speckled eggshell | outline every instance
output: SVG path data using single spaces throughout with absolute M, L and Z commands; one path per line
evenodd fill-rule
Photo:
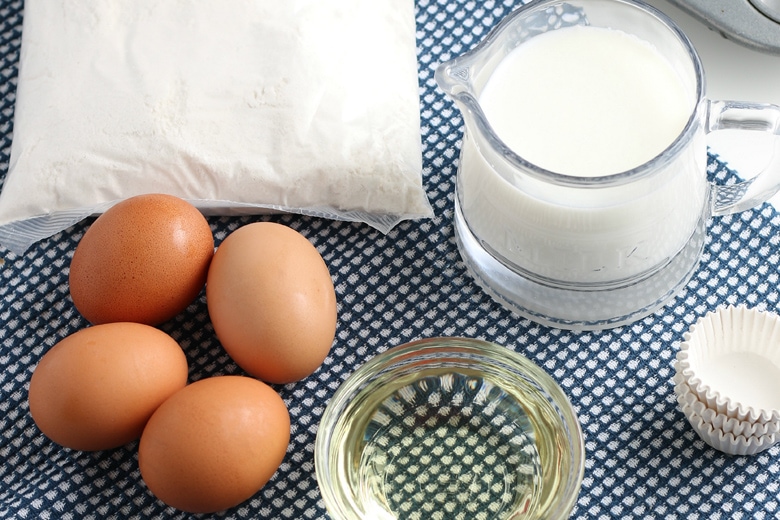
M 187 384 L 188 372 L 187 359 L 177 342 L 165 333 L 150 326 L 134 323 L 111 323 L 89 327 L 73 333 L 60 341 L 44 354 L 31 376 L 28 394 L 30 413 L 42 433 L 58 444 L 72 449 L 94 451 L 114 448 L 139 438 L 147 421 L 160 404 Z
M 271 383 L 286 383 L 299 380 L 311 374 L 321 365 L 328 354 L 335 336 L 337 321 L 337 306 L 334 286 L 327 266 L 317 250 L 303 235 L 284 225 L 268 222 L 260 222 L 243 226 L 230 234 L 217 249 L 208 274 L 206 296 L 209 314 L 218 339 L 232 359 L 249 374 Z
M 206 219 L 193 205 L 177 197 L 161 194 L 150 194 L 132 197 L 116 204 L 95 220 L 82 237 L 75 251 L 70 265 L 69 284 L 71 297 L 78 311 L 93 324 L 124 321 L 156 325 L 168 320 L 186 308 L 198 295 L 203 288 L 214 249 L 213 235 Z
M 144 430 L 139 445 L 139 465 L 142 478 L 151 492 L 165 504 L 190 513 L 212 513 L 238 505 L 251 497 L 267 483 L 283 461 L 290 438 L 290 418 L 284 401 L 271 387 L 253 378 L 232 375 L 211 377 L 194 382 L 172 396 L 156 410 Z

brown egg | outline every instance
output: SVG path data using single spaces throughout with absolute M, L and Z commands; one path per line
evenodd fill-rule
M 77 310 L 92 324 L 124 321 L 157 325 L 171 318 L 186 308 L 197 296 L 204 286 L 208 269 L 214 250 L 213 236 L 207 221 L 197 209 L 186 201 L 170 195 L 150 194 L 133 197 L 118 203 L 96 219 L 79 242 L 71 262 L 69 277 L 70 293 Z
M 271 387 L 255 379 L 241 376 L 219 376 L 197 381 L 176 393 L 158 408 L 149 421 L 142 435 L 139 447 L 139 465 L 142 478 L 152 493 L 167 505 L 192 513 L 210 513 L 233 507 L 248 499 L 263 487 L 273 475 L 284 458 L 290 437 L 290 418 L 284 401 Z
M 316 370 L 326 358 L 334 339 L 337 320 L 337 311 L 335 291 L 327 266 L 314 246 L 298 232 L 280 224 L 264 222 L 246 225 L 231 233 L 217 249 L 208 274 L 206 290 L 208 310 L 218 339 L 234 361 L 248 373 L 268 382 L 285 383 L 302 379 Z
M 134 323 L 112 323 L 93 326 L 79 331 L 61 340 L 44 355 L 35 369 L 29 384 L 29 406 L 32 417 L 41 431 L 53 441 L 66 447 L 79 450 L 103 450 L 117 447 L 139 438 L 148 419 L 161 403 L 187 384 L 188 366 L 185 355 L 176 341 L 162 331 L 146 325 Z

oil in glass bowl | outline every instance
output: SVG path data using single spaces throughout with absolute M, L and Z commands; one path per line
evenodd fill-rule
M 433 370 L 393 390 L 370 414 L 362 436 L 354 445 L 358 462 L 355 478 L 361 487 L 361 500 L 377 502 L 397 516 L 417 520 L 436 518 L 460 520 L 497 518 L 512 511 L 533 509 L 538 496 L 542 476 L 540 456 L 536 447 L 534 427 L 523 406 L 501 388 L 475 373 Z
M 327 411 L 319 428 L 333 428 L 318 433 L 317 470 L 324 499 L 333 517 L 346 519 L 473 520 L 548 518 L 551 511 L 570 510 L 580 487 L 583 465 L 582 440 L 578 425 L 561 420 L 563 410 L 530 378 L 518 375 L 517 355 L 500 346 L 489 344 L 467 340 L 418 341 L 411 350 L 396 349 L 381 356 L 362 373 L 357 372 L 343 387 L 353 398 L 342 401 L 338 391 L 330 406 L 340 408 L 333 423 Z M 326 438 L 332 442 L 326 462 L 320 456 Z M 533 376 L 547 377 L 539 368 L 522 359 L 541 373 Z M 350 382 L 358 382 L 359 388 L 350 388 Z M 383 367 L 382 356 L 389 360 Z

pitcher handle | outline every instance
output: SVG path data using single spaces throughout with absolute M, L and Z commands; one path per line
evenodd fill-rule
M 712 217 L 736 213 L 753 208 L 767 201 L 780 189 L 780 105 L 730 101 L 708 101 L 706 131 L 708 133 L 720 130 L 738 130 L 767 132 L 777 137 L 773 139 L 774 149 L 772 158 L 767 167 L 751 178 L 732 185 L 712 185 Z

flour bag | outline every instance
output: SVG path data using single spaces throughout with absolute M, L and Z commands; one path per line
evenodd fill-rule
M 125 198 L 142 193 L 162 192 L 188 199 L 206 214 L 227 215 L 281 211 L 364 222 L 386 232 L 401 220 L 430 217 L 433 212 L 423 189 L 414 0 L 59 0 L 26 0 L 10 162 L 0 197 L 0 245 L 16 253 Z

